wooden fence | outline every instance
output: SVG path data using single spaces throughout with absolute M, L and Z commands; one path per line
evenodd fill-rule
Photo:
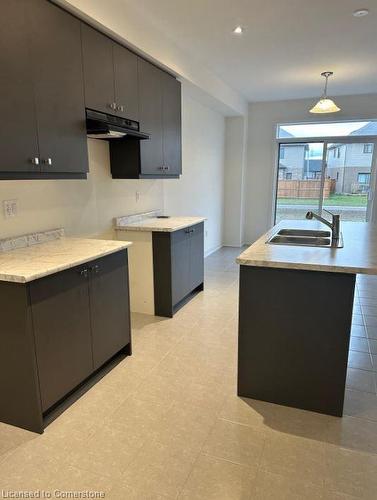
M 277 198 L 311 198 L 318 199 L 320 195 L 321 181 L 319 180 L 278 180 L 278 189 Z M 324 198 L 329 198 L 330 195 L 335 192 L 336 181 L 333 179 L 326 179 L 324 182 Z

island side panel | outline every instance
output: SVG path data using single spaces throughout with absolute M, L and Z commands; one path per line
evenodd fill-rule
M 1 323 L 0 334 L 0 393 L 1 397 L 0 412 L 0 421 L 39 433 L 43 432 L 43 419 L 34 340 L 30 305 L 29 288 L 27 284 L 0 282 Z
M 238 381 L 238 395 L 284 405 L 337 416 L 342 416 L 355 284 L 355 275 L 351 274 L 245 266 L 240 266 Z

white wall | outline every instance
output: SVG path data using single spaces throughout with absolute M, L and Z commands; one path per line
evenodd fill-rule
M 164 180 L 165 213 L 169 214 L 182 215 L 193 215 L 204 216 L 208 218 L 205 224 L 205 250 L 207 254 L 222 245 L 223 231 L 224 203 L 224 148 L 225 118 L 217 112 L 192 99 L 183 86 L 182 93 L 182 134 L 183 174 L 179 180 Z
M 277 123 L 326 121 L 368 119 L 377 118 L 377 94 L 369 95 L 342 96 L 336 97 L 335 101 L 343 110 L 338 113 L 321 117 L 308 113 L 316 99 L 306 99 L 283 101 L 253 103 L 249 105 L 248 144 L 247 168 L 245 183 L 245 241 L 253 242 L 271 226 L 272 222 L 275 178 L 276 172 L 276 155 L 275 128 Z M 377 216 L 377 202 L 374 208 Z
M 242 245 L 244 240 L 243 230 L 244 222 L 244 194 L 243 189 L 247 155 L 246 156 L 247 142 L 247 117 L 226 117 L 225 146 L 225 171 L 224 214 L 224 245 L 238 247 Z

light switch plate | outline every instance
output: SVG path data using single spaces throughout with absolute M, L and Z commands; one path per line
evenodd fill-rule
M 17 215 L 18 209 L 18 200 L 14 199 L 10 200 L 3 200 L 3 207 L 4 217 L 7 218 L 14 217 Z

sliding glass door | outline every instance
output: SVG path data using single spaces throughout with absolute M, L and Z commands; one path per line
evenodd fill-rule
M 336 142 L 327 144 L 326 167 L 325 177 L 330 186 L 329 190 L 323 193 L 323 208 L 340 214 L 342 220 L 351 221 L 366 221 L 368 218 L 368 213 L 372 198 L 371 181 L 373 176 L 373 162 L 375 145 L 371 142 L 365 143 L 360 142 L 354 143 L 349 142 L 343 143 Z
M 290 140 L 286 142 L 279 142 L 278 166 L 275 219 L 276 223 L 284 219 L 304 219 L 307 211 L 311 210 L 320 213 L 325 209 L 340 214 L 343 221 L 365 221 L 369 218 L 375 183 L 375 158 L 377 153 L 374 138 L 363 142 L 359 140 L 353 142 L 349 139 L 338 139 L 340 140 L 311 142 L 297 142 Z
M 279 147 L 278 164 L 278 173 L 276 199 L 276 207 L 275 218 L 276 222 L 285 219 L 304 219 L 307 211 L 321 211 L 323 169 L 324 157 L 324 143 L 319 142 L 315 143 L 304 143 L 306 142 L 294 143 L 280 143 Z

